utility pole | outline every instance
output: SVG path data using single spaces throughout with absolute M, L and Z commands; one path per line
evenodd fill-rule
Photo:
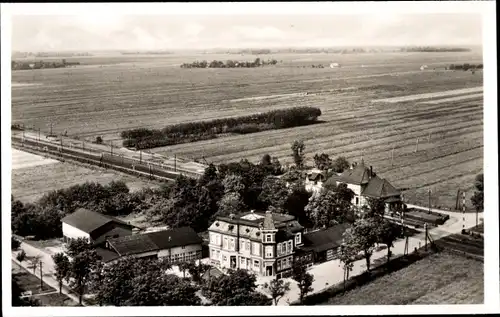
M 176 154 L 174 154 L 174 172 L 176 172 Z
M 456 204 L 455 210 L 459 210 L 459 199 L 460 189 L 457 189 Z
M 40 128 L 38 128 L 38 142 L 40 142 Z
M 43 290 L 43 275 L 42 266 L 43 262 L 41 260 L 40 263 L 40 289 Z
M 62 153 L 63 147 L 63 135 L 61 132 L 60 140 L 60 144 L 61 148 L 60 150 Z
M 429 143 L 430 142 L 430 138 L 431 134 L 430 131 L 427 138 L 427 142 Z
M 53 124 L 51 121 L 50 126 L 50 136 L 52 136 L 53 132 Z
M 142 150 L 140 150 L 140 164 L 142 164 Z
M 419 152 L 418 151 L 418 148 L 419 138 L 417 138 L 416 143 L 415 153 Z
M 429 187 L 428 194 L 428 199 L 429 211 L 429 215 L 431 212 L 431 190 Z
M 82 151 L 86 150 L 85 149 L 85 146 L 84 148 L 85 144 L 85 141 L 82 141 Z
M 427 244 L 428 230 L 427 223 L 424 223 L 425 237 L 425 242 L 424 247 L 425 245 L 425 251 L 427 251 Z
M 113 155 L 113 143 L 112 142 L 113 142 L 112 140 L 110 146 L 111 147 L 111 151 L 110 152 L 112 157 Z
M 462 192 L 463 201 L 462 202 L 463 218 L 463 230 L 465 230 L 465 219 L 466 203 L 465 205 L 466 200 L 465 196 L 465 192 L 466 191 Z
M 394 152 L 395 147 L 393 145 L 391 153 L 391 168 L 393 166 Z

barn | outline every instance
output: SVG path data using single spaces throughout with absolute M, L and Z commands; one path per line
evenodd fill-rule
M 95 245 L 103 243 L 109 238 L 126 236 L 131 235 L 134 230 L 140 230 L 140 229 L 116 218 L 108 216 L 84 208 L 80 208 L 68 215 L 61 220 L 64 241 L 67 242 L 73 239 L 86 238 L 91 243 Z

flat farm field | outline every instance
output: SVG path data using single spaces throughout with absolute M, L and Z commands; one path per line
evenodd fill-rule
M 480 304 L 484 303 L 484 270 L 482 262 L 443 252 L 421 260 L 401 270 L 375 280 L 365 285 L 329 300 L 327 305 L 409 305 L 413 304 L 426 305 Z
M 482 72 L 447 71 L 443 68 L 452 63 L 482 63 L 482 55 L 475 53 L 380 53 L 375 54 L 300 54 L 262 55 L 261 59 L 274 58 L 282 62 L 275 66 L 245 69 L 180 69 L 179 64 L 196 60 L 253 60 L 257 56 L 223 55 L 173 56 L 125 58 L 87 58 L 89 65 L 70 69 L 53 69 L 13 72 L 12 107 L 13 122 L 49 131 L 51 122 L 56 133 L 67 131 L 69 136 L 92 139 L 101 134 L 106 142 L 120 143 L 118 133 L 125 129 L 141 127 L 160 128 L 169 124 L 241 115 L 294 106 L 314 106 L 322 109 L 321 124 L 242 135 L 227 136 L 216 139 L 153 149 L 155 153 L 198 160 L 202 158 L 215 163 L 238 161 L 244 157 L 256 163 L 264 154 L 276 156 L 284 163 L 291 163 L 290 144 L 297 139 L 304 139 L 310 164 L 315 153 L 323 152 L 333 156 L 343 155 L 352 160 L 364 159 L 380 175 L 398 186 L 412 188 L 404 195 L 410 203 L 427 204 L 428 187 L 432 190 L 432 204 L 437 207 L 454 208 L 457 188 L 465 190 L 470 197 L 474 176 L 483 170 L 483 121 Z M 335 69 L 310 67 L 319 64 L 327 65 L 337 61 L 342 67 Z M 419 70 L 422 64 L 429 65 L 425 71 Z M 391 165 L 391 152 L 394 147 L 394 158 Z
M 12 194 L 14 198 L 26 202 L 34 202 L 45 194 L 53 190 L 63 189 L 74 185 L 83 183 L 87 181 L 106 184 L 114 180 L 123 180 L 131 190 L 136 190 L 147 186 L 151 187 L 156 185 L 145 180 L 140 180 L 132 176 L 116 173 L 97 168 L 88 168 L 78 165 L 49 159 L 36 155 L 13 149 L 12 150 Z

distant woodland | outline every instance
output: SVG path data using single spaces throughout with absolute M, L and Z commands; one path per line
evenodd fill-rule
M 60 61 L 11 61 L 11 70 L 22 70 L 37 69 L 60 68 L 76 66 L 81 64 L 78 62 L 67 62 L 64 58 Z
M 214 60 L 212 62 L 208 62 L 204 60 L 200 62 L 196 61 L 192 63 L 185 63 L 180 66 L 182 68 L 248 68 L 259 67 L 269 65 L 275 65 L 279 62 L 274 59 L 269 59 L 271 60 L 264 61 L 259 58 L 257 58 L 252 62 L 239 61 L 229 60 L 225 62 Z
M 24 52 L 16 51 L 12 53 L 12 58 L 19 58 L 36 57 L 34 58 L 43 57 L 73 57 L 92 56 L 94 55 L 87 52 L 35 52 L 37 53 L 31 52 Z

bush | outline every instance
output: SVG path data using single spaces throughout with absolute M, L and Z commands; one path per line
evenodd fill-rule
M 14 251 L 19 249 L 21 243 L 20 241 L 13 237 L 11 237 L 11 249 L 14 250 Z
M 20 262 L 23 262 L 26 258 L 26 254 L 24 250 L 22 250 L 16 255 L 16 259 Z
M 103 140 L 101 136 L 97 136 L 95 142 L 97 144 L 102 144 L 103 142 Z

